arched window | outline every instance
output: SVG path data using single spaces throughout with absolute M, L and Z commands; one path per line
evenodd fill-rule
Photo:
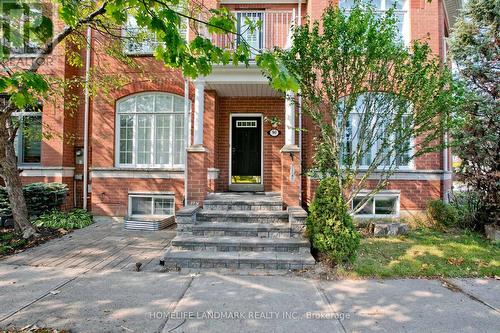
M 117 166 L 171 168 L 184 166 L 185 147 L 184 130 L 184 98 L 179 96 L 166 93 L 141 93 L 119 100 L 116 107 L 117 119 L 117 136 L 116 140 L 117 150 Z

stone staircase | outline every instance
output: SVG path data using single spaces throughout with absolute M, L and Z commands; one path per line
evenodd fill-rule
M 177 235 L 172 241 L 171 246 L 165 255 L 165 264 L 170 268 L 221 268 L 244 269 L 299 269 L 313 265 L 315 262 L 310 253 L 310 242 L 303 236 L 306 213 L 301 207 L 293 207 L 283 210 L 283 203 L 279 195 L 271 193 L 254 194 L 246 193 L 214 193 L 207 196 L 202 209 L 196 206 L 185 207 L 176 213 L 177 226 Z

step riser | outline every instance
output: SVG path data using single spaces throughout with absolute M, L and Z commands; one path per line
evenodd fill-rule
M 171 269 L 180 268 L 189 268 L 198 269 L 202 268 L 215 269 L 219 268 L 234 269 L 264 269 L 269 270 L 284 269 L 288 270 L 293 269 L 302 269 L 314 266 L 314 264 L 292 263 L 288 263 L 284 262 L 280 263 L 264 261 L 257 261 L 240 262 L 236 260 L 206 260 L 184 259 L 173 259 L 167 258 L 165 263 L 166 267 Z
M 227 222 L 250 223 L 266 223 L 270 224 L 277 223 L 288 223 L 288 217 L 285 218 L 281 217 L 256 217 L 240 216 L 236 217 L 232 216 L 210 216 L 198 215 L 197 221 L 202 222 Z
M 232 203 L 224 204 L 213 204 L 205 202 L 203 207 L 205 211 L 206 210 L 214 211 L 219 210 L 228 211 L 232 210 L 249 211 L 282 211 L 283 209 L 282 204 L 256 204 L 246 203 L 244 204 L 240 203 L 230 204 Z
M 192 245 L 194 244 L 184 244 L 174 244 L 171 246 L 175 249 L 184 250 L 200 251 L 215 252 L 279 252 L 302 253 L 308 253 L 310 247 L 290 246 L 284 245 L 280 246 L 266 245 L 222 245 L 200 244 Z
M 210 230 L 193 230 L 191 235 L 198 236 L 210 237 L 219 236 L 244 237 L 276 238 L 278 239 L 289 238 L 300 238 L 301 234 L 297 233 L 293 233 L 286 231 L 269 231 L 271 232 L 263 231 L 232 231 L 216 230 L 218 231 Z

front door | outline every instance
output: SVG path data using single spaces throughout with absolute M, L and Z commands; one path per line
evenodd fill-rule
M 231 170 L 230 189 L 237 191 L 263 191 L 262 174 L 262 118 L 254 116 L 243 117 L 241 116 L 233 116 L 231 124 L 232 135 L 231 144 Z

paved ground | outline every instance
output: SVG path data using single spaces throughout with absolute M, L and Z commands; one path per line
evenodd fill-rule
M 0 263 L 16 265 L 42 267 L 75 268 L 94 271 L 107 270 L 131 270 L 138 261 L 143 264 L 142 269 L 147 271 L 156 267 L 159 259 L 164 253 L 170 242 L 175 236 L 175 230 L 164 230 L 157 232 L 125 231 L 122 223 L 98 222 L 84 229 L 77 230 L 67 235 L 3 260 L 0 259 Z
M 156 262 L 157 256 L 168 243 L 173 233 L 168 231 L 162 234 L 125 232 L 117 225 L 99 224 L 0 262 L 0 328 L 34 325 L 70 329 L 75 332 L 314 332 L 500 332 L 500 281 L 491 279 L 415 280 L 358 280 L 322 281 L 291 276 L 269 276 L 243 272 L 160 273 Z M 129 265 L 142 258 L 147 270 L 135 273 Z M 78 256 L 86 257 L 80 264 L 75 264 Z M 115 265 L 114 260 L 122 262 Z

